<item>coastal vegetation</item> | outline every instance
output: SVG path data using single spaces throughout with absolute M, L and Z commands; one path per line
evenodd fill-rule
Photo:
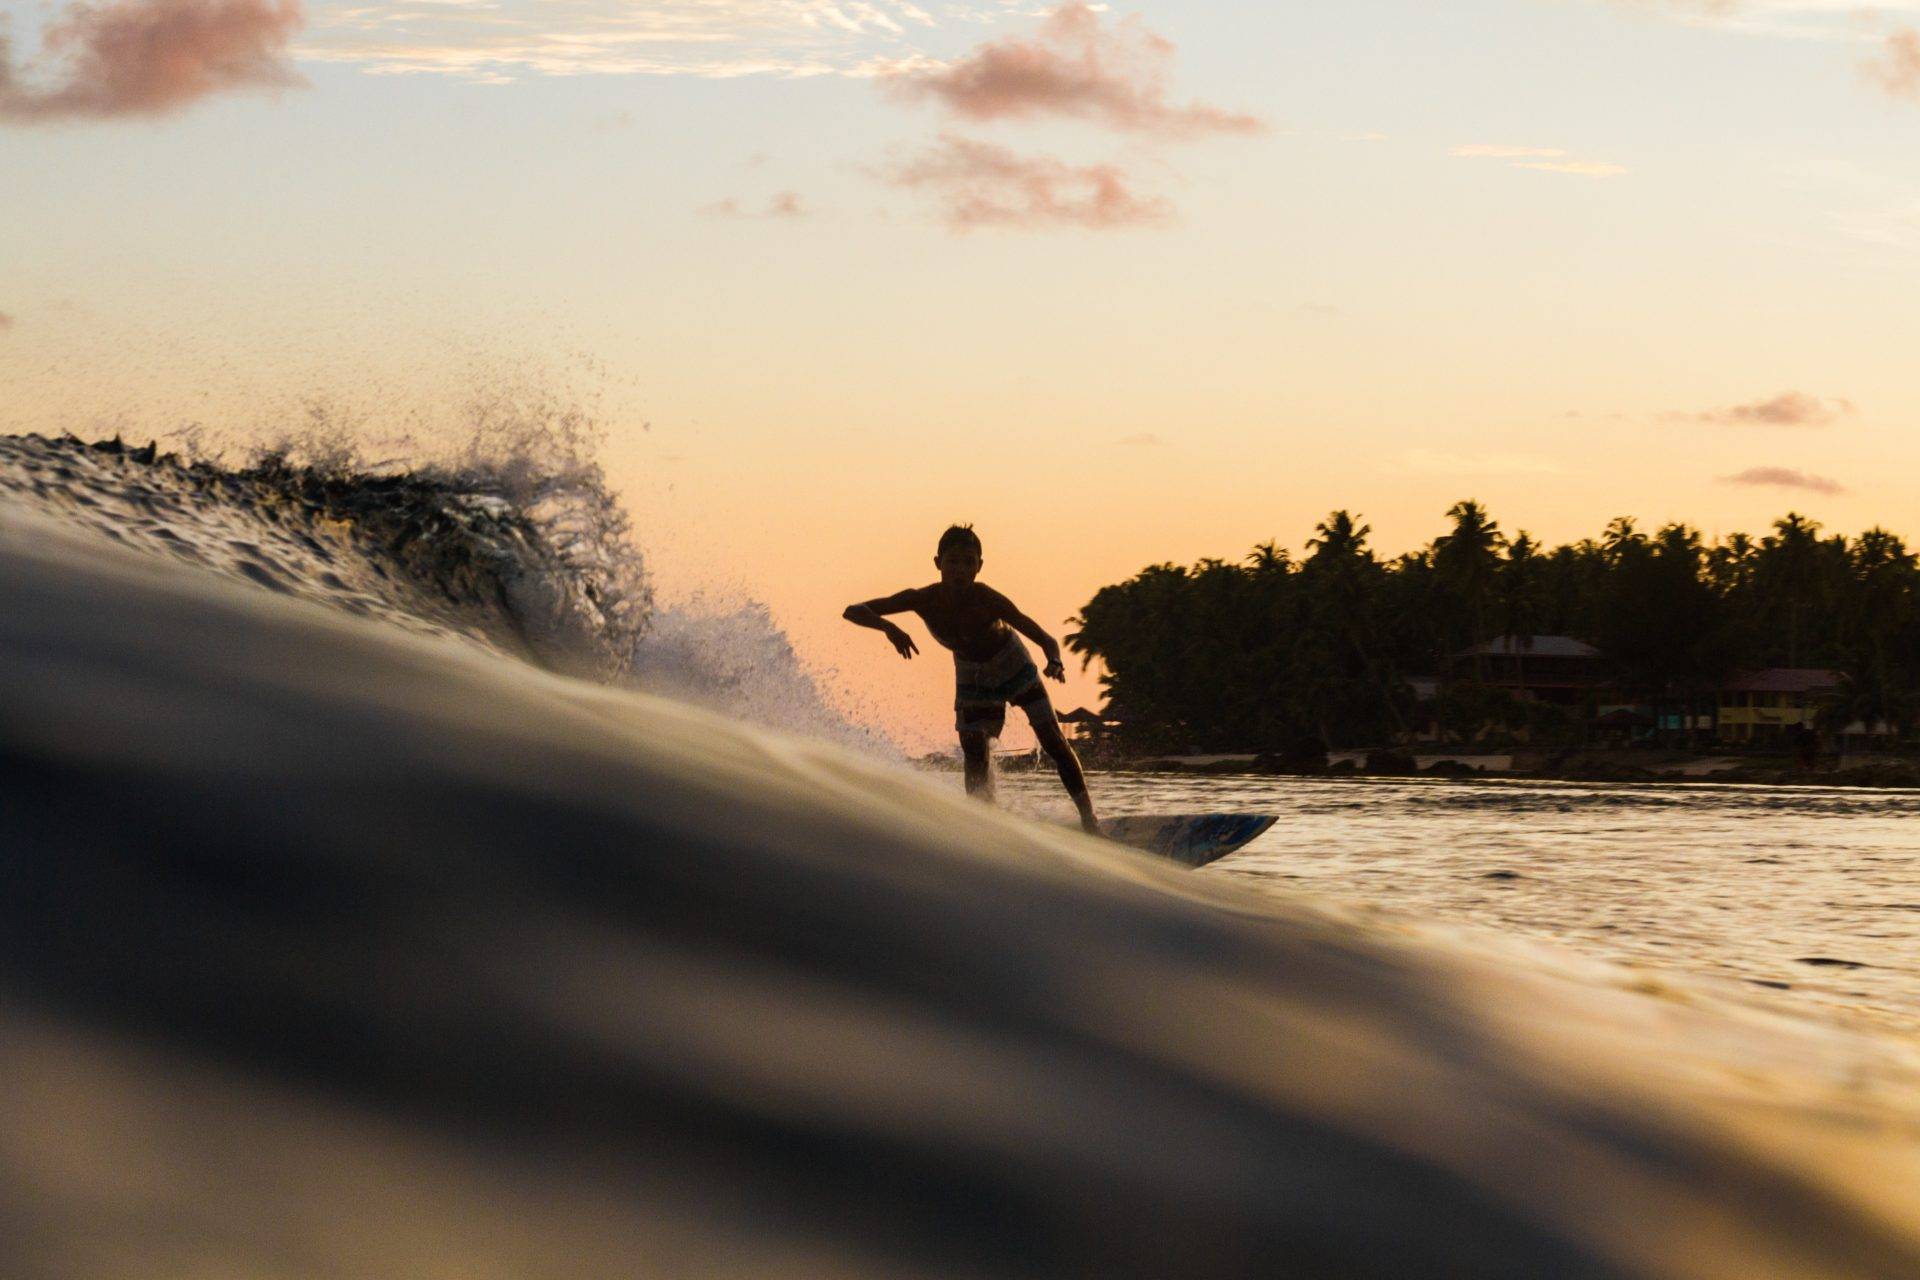
M 1076 617 L 1066 645 L 1086 662 L 1102 662 L 1109 710 L 1126 745 L 1141 750 L 1316 752 L 1404 739 L 1422 715 L 1464 739 L 1492 723 L 1543 741 L 1574 742 L 1587 731 L 1586 709 L 1520 699 L 1478 679 L 1463 650 L 1497 636 L 1565 635 L 1587 640 L 1604 654 L 1617 691 L 1659 706 L 1692 707 L 1736 672 L 1767 667 L 1829 667 L 1845 677 L 1826 714 L 1837 724 L 1858 720 L 1904 732 L 1920 705 L 1920 565 L 1901 537 L 1878 526 L 1851 538 L 1829 534 L 1801 513 L 1787 513 L 1763 537 L 1737 533 L 1710 542 L 1681 522 L 1644 532 L 1631 517 L 1616 518 L 1596 537 L 1548 548 L 1523 531 L 1508 536 L 1481 503 L 1465 499 L 1450 507 L 1448 531 L 1420 550 L 1384 558 L 1369 545 L 1370 527 L 1345 509 L 1320 521 L 1300 558 L 1269 541 L 1239 560 L 1155 565 L 1097 592 Z M 1424 709 L 1412 682 L 1445 675 Z

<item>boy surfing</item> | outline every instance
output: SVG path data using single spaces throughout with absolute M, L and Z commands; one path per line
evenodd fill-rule
M 970 525 L 955 525 L 942 534 L 934 561 L 941 581 L 847 607 L 842 617 L 857 625 L 884 632 L 902 657 L 910 660 L 919 650 L 910 635 L 887 618 L 907 611 L 918 615 L 935 641 L 954 654 L 956 673 L 956 725 L 965 762 L 966 791 L 971 795 L 993 798 L 988 744 L 1002 732 L 1008 703 L 1022 708 L 1042 748 L 1050 756 L 1087 832 L 1099 833 L 1082 766 L 1062 732 L 1038 670 L 1015 632 L 1038 644 L 1046 658 L 1045 677 L 1064 683 L 1065 671 L 1058 643 L 1003 595 L 976 580 L 983 566 L 982 543 Z

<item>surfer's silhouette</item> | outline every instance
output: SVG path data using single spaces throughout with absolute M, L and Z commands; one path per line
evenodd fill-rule
M 964 758 L 967 792 L 990 800 L 993 795 L 988 746 L 1003 730 L 1007 704 L 1023 709 L 1043 750 L 1049 755 L 1088 832 L 1099 832 L 1081 763 L 1065 737 L 1036 666 L 1015 632 L 1038 644 L 1046 658 L 1045 677 L 1064 683 L 1065 671 L 1058 642 L 1002 594 L 976 580 L 983 564 L 982 543 L 970 525 L 955 525 L 941 535 L 934 563 L 941 573 L 940 582 L 849 606 L 842 616 L 857 625 L 884 632 L 903 658 L 911 659 L 919 650 L 909 634 L 887 619 L 890 614 L 917 613 L 933 639 L 954 654 L 956 669 L 956 725 Z

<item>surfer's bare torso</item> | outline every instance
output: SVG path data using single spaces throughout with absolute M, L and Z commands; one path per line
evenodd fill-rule
M 1020 615 L 1009 598 L 978 582 L 957 586 L 938 583 L 901 593 L 908 609 L 919 617 L 934 640 L 963 660 L 979 662 L 988 660 L 1004 649 L 1013 635 L 1012 620 Z

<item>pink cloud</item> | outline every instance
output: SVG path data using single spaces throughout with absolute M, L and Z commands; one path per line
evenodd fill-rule
M 1886 37 L 1881 59 L 1864 63 L 1863 70 L 1870 81 L 1893 96 L 1920 101 L 1920 29 L 1903 28 Z
M 11 314 L 4 312 L 0 312 L 0 332 L 3 332 L 13 327 L 15 321 Z
M 810 214 L 798 192 L 782 191 L 772 196 L 761 212 L 750 211 L 736 198 L 728 198 L 703 206 L 699 212 L 707 216 L 738 218 L 804 218 Z
M 205 97 L 234 89 L 298 87 L 306 83 L 286 59 L 287 42 L 303 21 L 300 0 L 125 0 L 99 5 L 79 4 L 46 31 L 45 58 L 57 64 L 44 85 L 23 83 L 4 38 L 0 38 L 0 121 L 30 122 L 165 114 L 180 110 Z
M 1129 175 L 1115 164 L 1077 166 L 1054 157 L 1021 155 L 1006 148 L 952 135 L 943 135 L 935 146 L 886 170 L 882 175 L 896 186 L 930 191 L 942 202 L 945 220 L 956 230 L 996 227 L 1028 229 L 1069 226 L 1096 229 L 1112 229 L 1163 224 L 1172 217 L 1171 205 L 1163 199 L 1142 197 L 1133 191 Z
M 934 99 L 964 119 L 981 122 L 1057 117 L 1089 120 L 1121 131 L 1182 138 L 1211 134 L 1251 134 L 1263 132 L 1267 125 L 1256 117 L 1204 104 L 1177 106 L 1167 102 L 1169 68 L 1176 47 L 1131 18 L 1108 28 L 1091 5 L 1076 1 L 1057 8 L 1034 35 L 990 41 L 962 60 L 942 67 L 901 73 L 886 82 L 905 96 Z
M 1749 425 L 1801 427 L 1825 425 L 1838 417 L 1855 413 L 1855 405 L 1845 398 L 1826 399 L 1796 391 L 1789 391 L 1766 400 L 1719 410 L 1677 415 L 1681 418 L 1699 422 L 1727 425 Z
M 1723 477 L 1723 483 L 1757 486 L 1795 488 L 1828 495 L 1845 494 L 1847 489 L 1832 479 L 1782 467 L 1755 467 L 1731 476 Z

